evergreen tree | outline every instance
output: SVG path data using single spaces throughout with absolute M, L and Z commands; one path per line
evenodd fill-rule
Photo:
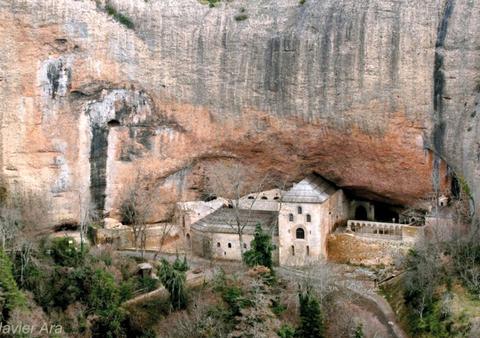
M 299 292 L 300 312 L 300 326 L 296 332 L 296 337 L 301 338 L 320 338 L 324 337 L 324 325 L 319 302 L 311 291 L 309 286 L 305 292 Z
M 251 249 L 245 252 L 243 258 L 246 264 L 250 266 L 262 265 L 271 269 L 273 265 L 272 256 L 273 247 L 270 235 L 264 232 L 259 224 L 257 224 L 255 229 L 254 238 L 251 243 Z

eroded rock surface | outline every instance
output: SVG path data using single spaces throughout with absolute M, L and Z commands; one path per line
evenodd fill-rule
M 100 2 L 61 0 L 0 0 L 0 56 L 1 170 L 7 178 L 46 190 L 53 200 L 59 219 L 78 217 L 80 200 L 90 199 L 98 209 L 115 214 L 126 186 L 137 176 L 141 176 L 141 187 L 162 198 L 153 221 L 168 218 L 167 206 L 176 200 L 196 198 L 202 190 L 202 167 L 207 161 L 238 158 L 261 174 L 270 171 L 293 182 L 313 170 L 340 185 L 366 196 L 397 204 L 415 205 L 432 194 L 432 177 L 446 189 L 448 167 L 466 178 L 476 198 L 480 198 L 480 142 L 479 138 L 480 100 L 480 2 L 471 0 L 421 1 L 372 0 L 368 1 L 309 0 L 301 7 L 297 0 L 230 1 L 212 9 L 195 0 L 109 1 L 135 24 L 131 30 L 107 14 Z M 234 19 L 243 10 L 246 20 Z M 435 153 L 445 161 L 435 161 Z

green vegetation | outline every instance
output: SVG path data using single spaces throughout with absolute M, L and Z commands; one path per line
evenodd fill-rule
M 214 7 L 219 3 L 220 3 L 221 0 L 207 0 L 207 1 L 209 5 L 209 7 Z
M 118 10 L 109 3 L 107 3 L 105 7 L 106 12 L 111 16 L 118 22 L 130 29 L 134 29 L 134 24 L 131 19 L 127 16 L 117 11 Z
M 235 15 L 234 18 L 237 21 L 243 21 L 247 19 L 248 19 L 248 15 L 244 14 L 237 14 L 239 15 Z
M 410 251 L 405 263 L 406 271 L 399 286 L 402 293 L 406 311 L 398 311 L 401 318 L 408 323 L 412 335 L 420 337 L 463 337 L 468 336 L 471 326 L 470 320 L 478 315 L 478 299 L 480 295 L 480 246 L 477 236 L 471 235 L 461 239 L 455 239 L 440 243 L 427 243 Z M 391 301 L 395 299 L 390 292 L 387 298 Z M 467 305 L 475 301 L 475 305 Z
M 248 266 L 252 267 L 257 265 L 261 265 L 266 267 L 272 270 L 273 263 L 272 258 L 273 245 L 272 244 L 270 235 L 264 232 L 259 224 L 257 224 L 254 235 L 254 238 L 251 243 L 251 249 L 244 253 L 243 259 Z
M 120 297 L 119 290 L 112 275 L 104 270 L 96 269 L 91 277 L 91 283 L 87 297 L 87 303 L 90 310 L 94 313 L 98 315 L 98 319 L 94 321 L 92 332 L 92 337 L 121 337 L 124 332 L 122 325 L 125 315 L 124 311 L 120 307 Z
M 295 336 L 295 329 L 291 326 L 287 324 L 282 324 L 282 325 L 279 331 L 278 332 L 278 336 L 282 338 L 294 338 Z
M 76 244 L 74 239 L 70 237 L 62 237 L 53 239 L 50 246 L 49 253 L 57 265 L 74 267 L 78 266 L 82 264 L 84 259 L 84 254 Z
M 147 276 L 143 277 L 136 273 L 136 262 L 132 259 L 114 256 L 112 252 L 108 250 L 89 252 L 86 245 L 83 253 L 72 238 L 66 237 L 42 241 L 37 249 L 32 251 L 30 260 L 21 275 L 18 262 L 14 264 L 13 275 L 22 289 L 32 294 L 34 302 L 42 308 L 48 318 L 64 327 L 67 334 L 74 333 L 89 334 L 93 337 L 124 337 L 128 334 L 132 337 L 140 337 L 145 333 L 138 329 L 136 334 L 130 335 L 131 326 L 130 313 L 123 309 L 122 303 L 140 292 L 147 292 L 157 287 L 158 282 Z M 1 264 L 2 268 L 9 264 Z M 20 260 L 18 255 L 14 258 Z
M 319 301 L 318 300 L 313 293 L 309 286 L 305 291 L 299 291 L 300 315 L 300 325 L 296 332 L 296 337 L 303 338 L 320 338 L 324 336 L 324 325 Z
M 8 319 L 10 313 L 14 308 L 25 305 L 25 298 L 18 288 L 13 276 L 12 269 L 12 264 L 8 256 L 4 252 L 0 247 L 0 323 Z
M 248 15 L 246 13 L 246 9 L 242 7 L 239 11 L 240 13 L 234 16 L 234 19 L 237 21 L 243 21 L 247 19 L 248 17 Z
M 299 0 L 299 3 L 302 7 L 306 2 L 306 0 Z
M 220 0 L 199 0 L 200 3 L 207 5 L 212 8 L 219 4 L 222 1 Z
M 187 296 L 185 287 L 186 277 L 186 271 L 189 269 L 185 257 L 182 262 L 177 255 L 175 262 L 171 264 L 163 258 L 161 265 L 159 269 L 159 277 L 161 281 L 164 286 L 168 291 L 170 295 L 171 305 L 174 309 L 182 309 L 186 308 L 187 304 Z
M 354 334 L 354 338 L 363 338 L 365 337 L 363 331 L 363 327 L 361 323 L 359 324 L 358 324 L 355 330 Z

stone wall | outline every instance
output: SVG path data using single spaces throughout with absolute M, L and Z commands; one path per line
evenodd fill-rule
M 149 225 L 146 230 L 146 235 L 145 250 L 150 251 L 158 251 L 160 250 L 165 253 L 182 253 L 190 250 L 190 241 L 185 236 L 182 230 L 179 226 L 170 224 L 159 224 L 155 225 Z M 135 249 L 133 232 L 130 226 L 122 226 L 121 228 L 111 229 L 97 229 L 95 237 L 96 243 L 103 244 L 111 244 L 116 248 L 122 250 L 131 249 Z M 139 248 L 140 242 L 137 248 Z
M 407 243 L 400 241 L 392 240 L 361 237 L 345 233 L 337 233 L 329 235 L 327 247 L 328 249 L 328 260 L 339 263 L 344 263 L 368 265 L 390 265 L 401 261 L 402 256 L 405 255 L 412 246 L 412 243 Z

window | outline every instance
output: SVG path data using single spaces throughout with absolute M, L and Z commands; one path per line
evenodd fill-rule
M 220 242 L 217 242 L 217 247 L 221 247 L 221 246 Z
M 297 207 L 298 214 L 302 214 L 302 207 L 300 206 Z
M 267 200 L 268 198 L 266 196 L 262 196 L 261 199 L 263 200 Z
M 309 247 L 307 244 L 306 249 L 306 255 L 309 256 L 310 252 L 309 251 Z
M 291 249 L 291 255 L 294 256 L 295 254 L 295 248 L 292 244 Z
M 304 239 L 305 237 L 305 232 L 303 228 L 297 228 L 296 231 L 296 238 L 299 239 Z
M 311 216 L 312 215 L 308 214 L 306 216 L 306 222 L 311 222 Z
M 232 244 L 230 243 L 228 243 L 228 248 L 232 248 Z
M 248 196 L 248 199 L 254 199 L 254 196 Z
M 246 250 L 247 247 L 247 244 L 245 243 L 244 242 L 243 246 Z
M 280 197 L 276 196 L 272 199 L 277 200 L 279 200 L 279 198 Z
M 290 213 L 289 216 L 289 221 L 292 222 L 294 221 L 294 217 L 293 214 Z

